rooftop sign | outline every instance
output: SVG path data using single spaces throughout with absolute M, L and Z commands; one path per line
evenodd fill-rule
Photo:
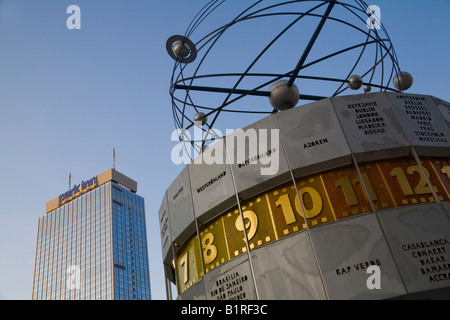
M 93 189 L 103 185 L 109 181 L 113 181 L 130 190 L 131 192 L 136 193 L 137 191 L 137 182 L 132 179 L 113 169 L 109 169 L 104 172 L 86 181 L 82 181 L 79 185 L 75 185 L 73 188 L 69 187 L 70 190 L 62 194 L 47 202 L 46 203 L 46 213 L 50 213 L 52 211 L 76 198 L 88 192 Z
M 62 205 L 70 201 L 91 190 L 98 186 L 98 180 L 96 175 L 95 177 L 94 177 L 87 181 L 82 181 L 82 183 L 78 185 L 76 185 L 70 190 L 64 193 L 59 196 L 59 205 Z

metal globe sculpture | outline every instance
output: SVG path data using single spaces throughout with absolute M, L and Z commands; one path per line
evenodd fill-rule
M 180 140 L 200 153 L 212 141 L 217 139 L 214 128 L 224 128 L 223 121 L 231 119 L 226 115 L 233 115 L 232 122 L 249 115 L 254 118 L 295 107 L 299 101 L 315 101 L 330 97 L 351 93 L 357 90 L 367 93 L 373 90 L 386 91 L 403 91 L 410 88 L 413 81 L 411 75 L 400 69 L 394 48 L 385 28 L 372 9 L 362 0 L 293 0 L 289 1 L 269 0 L 241 1 L 211 0 L 205 4 L 191 22 L 183 36 L 175 35 L 167 40 L 166 47 L 168 54 L 175 60 L 170 87 L 173 116 L 176 128 L 180 130 Z M 203 133 L 201 140 L 192 140 L 184 133 L 195 126 L 195 122 L 201 120 Z

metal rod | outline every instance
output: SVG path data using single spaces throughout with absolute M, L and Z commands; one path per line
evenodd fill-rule
M 216 87 L 194 86 L 179 85 L 175 85 L 174 88 L 177 89 L 189 90 L 198 91 L 215 92 L 226 93 L 230 93 L 246 95 L 257 96 L 262 96 L 269 97 L 271 92 L 265 91 L 257 91 L 237 89 L 222 88 Z M 327 98 L 322 96 L 309 95 L 305 95 L 301 94 L 300 97 L 301 100 L 316 101 L 321 100 Z
M 314 44 L 330 13 L 336 2 L 336 0 L 331 0 L 329 5 L 319 24 L 310 40 L 299 61 L 292 75 L 287 84 L 290 88 L 294 83 L 294 82 L 308 55 Z
M 270 96 L 270 92 L 266 91 L 256 91 L 237 89 L 220 88 L 216 87 L 194 86 L 179 85 L 175 85 L 174 88 L 177 89 L 191 90 L 198 91 L 218 92 L 223 93 L 230 93 L 247 95 L 260 96 L 264 96 L 268 97 Z

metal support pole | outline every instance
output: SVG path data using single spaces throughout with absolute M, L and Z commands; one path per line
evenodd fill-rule
M 316 40 L 324 25 L 336 2 L 336 0 L 331 0 L 325 13 L 322 18 L 313 35 L 310 40 L 299 61 L 296 67 L 287 84 L 290 88 L 293 85 L 296 78 L 306 59 Z

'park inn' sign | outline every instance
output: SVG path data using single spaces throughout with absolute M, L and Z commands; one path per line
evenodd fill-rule
M 82 183 L 78 185 L 74 185 L 74 187 L 70 190 L 64 193 L 59 196 L 59 204 L 62 205 L 76 198 L 90 190 L 91 190 L 98 186 L 98 181 L 97 177 L 94 177 L 87 181 L 82 181 Z

